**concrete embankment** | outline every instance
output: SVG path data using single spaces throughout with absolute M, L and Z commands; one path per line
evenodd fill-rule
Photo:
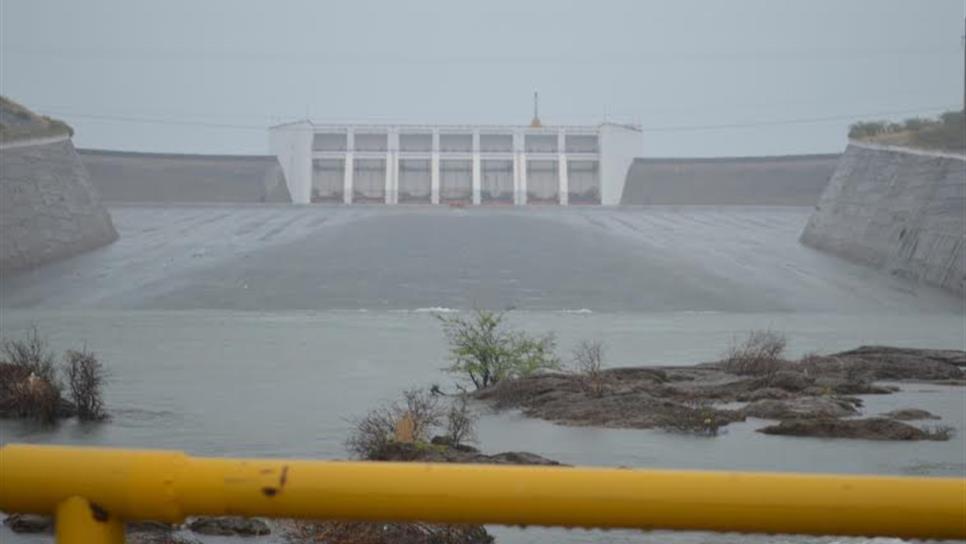
M 839 154 L 764 157 L 694 158 L 637 158 L 630 169 L 621 202 L 626 205 L 781 205 L 810 206 L 815 204 L 832 175 L 839 158 Z
M 68 135 L 5 142 L 0 148 L 0 269 L 4 271 L 26 268 L 89 250 L 114 241 L 117 235 L 109 215 L 103 206 Z
M 281 168 L 274 156 L 191 155 L 89 150 L 79 150 L 80 156 L 90 173 L 92 181 L 106 202 L 188 203 L 192 202 L 229 203 L 290 202 L 290 197 Z
M 846 150 L 814 213 L 810 218 L 801 236 L 801 243 L 856 261 L 871 265 L 896 275 L 942 287 L 961 294 L 966 292 L 966 163 L 966 155 L 913 150 L 852 142 Z

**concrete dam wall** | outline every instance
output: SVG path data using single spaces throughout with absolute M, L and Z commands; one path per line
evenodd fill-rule
M 966 293 L 966 185 L 966 156 L 886 147 L 852 142 L 847 148 L 831 180 L 801 236 L 801 243 L 856 261 L 868 264 L 897 275 L 948 289 L 961 294 Z
M 781 205 L 810 206 L 815 204 L 833 173 L 840 155 L 835 154 L 790 156 L 715 158 L 637 158 L 630 168 L 621 201 L 624 205 Z
M 122 202 L 185 203 L 189 202 L 230 203 L 292 202 L 280 165 L 274 156 L 189 155 L 91 150 L 79 150 L 82 160 L 89 171 L 92 181 L 106 202 Z
M 0 270 L 6 271 L 26 268 L 89 250 L 114 241 L 118 237 L 108 213 L 102 204 L 68 135 L 39 139 L 7 142 L 0 146 L 0 256 Z

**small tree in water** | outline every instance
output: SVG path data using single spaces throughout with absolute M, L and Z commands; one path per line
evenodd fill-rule
M 94 421 L 106 419 L 107 415 L 104 410 L 101 389 L 105 376 L 103 367 L 94 354 L 85 350 L 80 351 L 68 350 L 65 356 L 65 371 L 67 375 L 72 399 L 76 406 L 78 418 L 87 421 Z
M 453 363 L 447 371 L 466 376 L 477 389 L 482 389 L 504 380 L 530 375 L 541 370 L 560 368 L 559 358 L 554 354 L 555 344 L 554 336 L 550 334 L 538 337 L 533 337 L 521 332 L 508 330 L 503 324 L 504 314 L 477 309 L 468 317 L 457 316 L 453 317 L 437 316 L 442 322 L 444 331 L 450 346 L 450 357 Z

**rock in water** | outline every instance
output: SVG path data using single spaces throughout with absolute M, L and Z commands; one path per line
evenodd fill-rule
M 767 419 L 774 419 L 779 420 L 805 418 L 828 418 L 843 417 L 857 414 L 858 412 L 852 403 L 845 399 L 840 399 L 832 397 L 801 397 L 787 400 L 760 400 L 749 404 L 740 411 L 746 416 Z
M 199 534 L 225 536 L 257 536 L 270 534 L 270 529 L 265 521 L 255 518 L 229 517 L 202 517 L 191 520 L 187 525 L 190 530 Z
M 859 439 L 912 441 L 917 440 L 948 440 L 950 435 L 948 430 L 942 429 L 930 432 L 911 425 L 887 418 L 847 419 L 815 418 L 813 419 L 794 419 L 781 421 L 778 425 L 768 426 L 757 431 L 766 434 L 777 435 Z
M 3 523 L 16 533 L 38 533 L 51 531 L 53 527 L 53 518 L 46 516 L 35 515 L 29 514 L 11 514 L 4 519 Z
M 883 414 L 881 416 L 893 419 L 906 421 L 930 419 L 939 419 L 941 418 L 925 410 L 912 408 L 905 408 L 892 411 Z

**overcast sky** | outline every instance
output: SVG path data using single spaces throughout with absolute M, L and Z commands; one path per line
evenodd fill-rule
M 0 0 L 0 92 L 32 108 L 64 119 L 74 126 L 79 147 L 201 153 L 267 153 L 266 125 L 308 116 L 316 120 L 469 123 L 528 123 L 533 89 L 540 91 L 543 123 L 595 123 L 605 118 L 640 123 L 645 130 L 643 156 L 767 155 L 840 151 L 851 116 L 898 112 L 884 117 L 900 119 L 927 110 L 962 107 L 964 0 L 682 1 L 600 0 L 270 1 Z M 723 128 L 693 128 L 733 124 L 758 126 Z

